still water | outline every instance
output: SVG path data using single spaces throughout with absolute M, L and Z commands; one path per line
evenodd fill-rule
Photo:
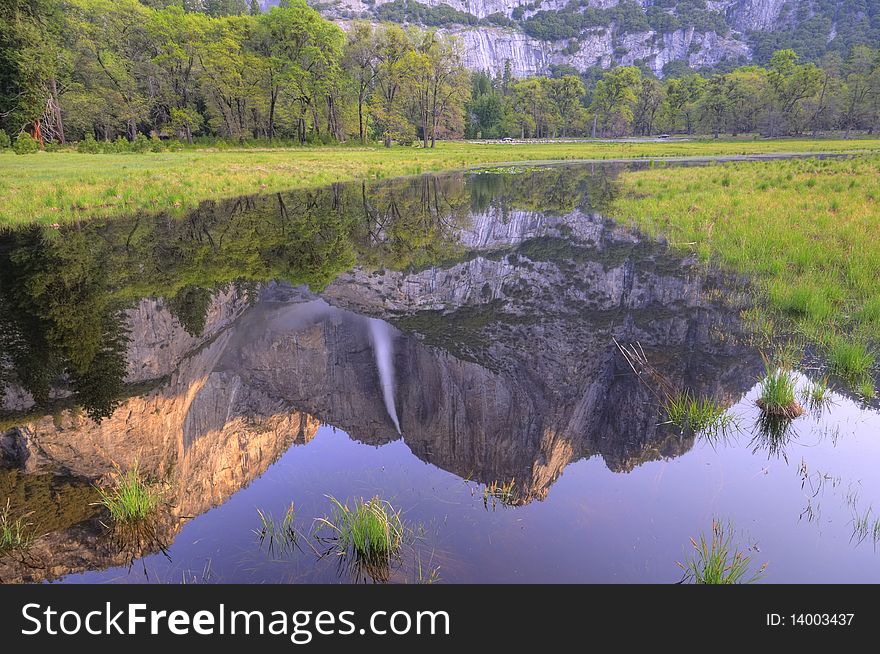
M 4 411 L 0 428 L 0 497 L 40 535 L 27 552 L 0 557 L 0 580 L 87 582 L 677 582 L 692 538 L 710 530 L 713 518 L 732 523 L 736 543 L 758 564 L 767 562 L 767 582 L 880 582 L 880 478 L 880 413 L 841 391 L 775 435 L 760 429 L 756 385 L 764 363 L 742 316 L 753 302 L 747 280 L 699 265 L 613 221 L 607 209 L 624 166 L 579 164 L 459 173 L 208 203 L 186 216 L 140 216 L 0 234 L 0 338 Z M 399 558 L 382 571 L 353 568 L 311 535 L 317 519 L 331 511 L 328 495 L 343 500 L 377 495 L 399 509 L 410 534 Z M 736 426 L 721 438 L 685 433 L 668 424 L 652 385 L 634 374 L 616 344 L 640 347 L 655 371 L 676 388 L 714 397 L 735 415 Z M 161 487 L 166 506 L 149 535 L 123 542 L 108 531 L 94 486 L 135 465 Z M 292 502 L 299 539 L 293 548 L 271 550 L 258 538 L 259 510 L 281 519 Z M 800 382 L 822 374 L 807 362 Z

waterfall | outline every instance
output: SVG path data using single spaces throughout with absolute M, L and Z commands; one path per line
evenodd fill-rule
M 369 318 L 370 335 L 373 347 L 386 410 L 394 424 L 399 435 L 401 431 L 395 405 L 394 394 L 395 386 L 392 343 L 393 333 L 391 326 L 381 320 Z

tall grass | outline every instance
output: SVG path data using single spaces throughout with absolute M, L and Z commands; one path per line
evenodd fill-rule
M 763 577 L 767 564 L 763 564 L 755 571 L 751 572 L 752 562 L 751 557 L 746 555 L 732 543 L 732 537 L 730 533 L 734 528 L 729 524 L 725 527 L 719 520 L 713 520 L 711 534 L 708 540 L 702 533 L 698 541 L 692 538 L 691 543 L 694 552 L 683 562 L 677 563 L 685 572 L 685 579 L 697 584 L 747 584 L 756 582 Z
M 298 540 L 298 533 L 295 528 L 295 509 L 292 502 L 287 509 L 284 516 L 280 521 L 276 521 L 271 514 L 258 508 L 257 511 L 261 526 L 253 532 L 258 536 L 261 547 L 266 544 L 270 556 L 289 554 L 295 547 Z
M 389 503 L 376 497 L 368 500 L 361 498 L 354 500 L 353 505 L 349 506 L 332 497 L 328 497 L 334 508 L 330 516 L 318 519 L 318 528 L 324 527 L 332 532 L 337 552 L 370 565 L 381 565 L 386 564 L 397 555 L 403 543 L 405 532 L 400 515 Z
M 685 432 L 700 433 L 711 435 L 727 432 L 734 424 L 734 418 L 729 412 L 713 399 L 705 396 L 696 397 L 689 389 L 664 399 L 663 408 L 669 422 Z
M 863 386 L 869 382 L 873 386 L 871 374 L 876 362 L 876 354 L 864 344 L 859 342 L 855 342 L 838 337 L 832 337 L 827 346 L 827 355 L 830 371 L 854 387 Z
M 15 551 L 26 550 L 31 544 L 34 538 L 34 533 L 31 525 L 27 520 L 28 515 L 12 517 L 10 500 L 7 498 L 7 503 L 0 511 L 0 555 Z
M 769 367 L 764 377 L 760 382 L 760 395 L 757 402 L 763 413 L 770 416 L 788 419 L 796 418 L 803 413 L 803 408 L 796 396 L 796 376 L 791 370 L 784 368 L 775 368 Z
M 830 341 L 828 355 L 838 374 L 849 383 L 865 381 L 861 375 L 874 364 L 871 351 L 863 344 L 880 343 L 880 222 L 877 218 L 877 203 L 880 196 L 880 157 L 867 156 L 850 159 L 771 161 L 682 168 L 659 168 L 625 173 L 622 177 L 622 192 L 612 203 L 611 217 L 634 224 L 651 235 L 664 236 L 675 247 L 696 253 L 704 262 L 720 265 L 752 276 L 760 298 L 773 310 L 770 319 L 761 321 L 761 327 L 777 333 L 795 331 L 818 345 Z M 724 188 L 721 182 L 725 177 L 731 182 Z
M 119 472 L 109 488 L 99 488 L 100 502 L 109 511 L 111 519 L 117 523 L 136 523 L 146 520 L 151 517 L 160 505 L 161 497 L 160 491 L 142 478 L 138 465 L 136 464 L 125 473 Z

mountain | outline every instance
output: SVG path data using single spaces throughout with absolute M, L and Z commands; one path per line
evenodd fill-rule
M 855 44 L 876 42 L 880 37 L 880 0 L 393 0 L 308 0 L 321 14 L 342 24 L 355 19 L 395 22 L 436 28 L 461 36 L 469 68 L 500 72 L 509 59 L 513 75 L 550 74 L 555 67 L 573 67 L 580 72 L 594 66 L 643 65 L 658 75 L 669 74 L 686 66 L 697 69 L 734 66 L 753 61 L 765 63 L 776 48 L 791 47 L 808 59 L 818 60 L 828 51 L 844 52 Z M 264 9 L 279 0 L 263 0 Z

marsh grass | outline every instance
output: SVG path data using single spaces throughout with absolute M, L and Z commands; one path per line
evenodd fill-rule
M 24 551 L 28 549 L 35 538 L 33 527 L 27 520 L 30 514 L 14 517 L 12 516 L 10 500 L 7 498 L 7 503 L 0 511 L 0 556 L 15 551 Z
M 852 387 L 861 390 L 869 384 L 872 390 L 871 397 L 873 393 L 873 382 L 871 375 L 876 362 L 876 355 L 874 351 L 862 343 L 845 339 L 838 336 L 829 339 L 826 348 L 826 352 L 830 369 L 832 373 L 842 379 Z
M 685 581 L 691 581 L 696 584 L 748 584 L 761 580 L 768 564 L 762 565 L 752 573 L 752 560 L 734 545 L 730 532 L 734 529 L 729 522 L 726 527 L 718 520 L 713 520 L 711 534 L 708 540 L 704 534 L 700 535 L 699 540 L 691 539 L 692 555 L 678 565 L 685 572 Z
M 299 535 L 295 527 L 295 508 L 292 502 L 288 507 L 284 516 L 280 521 L 276 521 L 270 513 L 257 509 L 260 522 L 260 528 L 253 530 L 259 539 L 260 546 L 266 545 L 270 556 L 283 556 L 292 552 L 296 547 Z
M 880 151 L 880 140 L 732 140 L 696 139 L 688 141 L 657 143 L 591 141 L 509 145 L 442 141 L 433 149 L 369 146 L 181 150 L 177 152 L 130 154 L 85 154 L 73 152 L 43 153 L 26 157 L 0 153 L 0 194 L 6 200 L 0 208 L 0 227 L 33 223 L 51 224 L 97 216 L 105 217 L 144 211 L 181 215 L 203 201 L 259 193 L 271 193 L 359 179 L 369 180 L 480 165 L 532 161 L 755 154 L 781 152 Z M 730 172 L 731 187 L 724 192 L 739 193 L 740 175 Z
M 857 510 L 853 502 L 852 532 L 850 540 L 858 545 L 870 538 L 875 550 L 880 542 L 880 517 L 873 517 L 873 508 L 869 506 L 866 510 L 862 511 Z
M 720 437 L 726 437 L 732 429 L 739 429 L 736 417 L 724 408 L 719 402 L 709 397 L 698 397 L 690 390 L 681 391 L 664 375 L 649 362 L 646 353 L 639 343 L 628 345 L 622 345 L 615 338 L 613 341 L 631 369 L 642 383 L 650 390 L 659 401 L 661 410 L 665 414 L 668 424 L 673 424 L 683 432 L 690 432 L 703 435 L 710 440 Z
M 114 523 L 137 523 L 145 521 L 153 517 L 160 505 L 161 499 L 161 493 L 159 489 L 145 480 L 140 473 L 140 467 L 136 464 L 126 472 L 118 471 L 112 484 L 109 488 L 97 488 L 100 495 L 100 503 L 109 511 L 111 519 Z
M 424 566 L 421 559 L 421 554 L 417 552 L 415 564 L 415 581 L 417 584 L 432 585 L 440 581 L 440 566 L 433 565 L 433 551 L 431 557 Z
M 663 404 L 663 409 L 669 422 L 685 432 L 698 433 L 704 433 L 708 435 L 725 434 L 735 425 L 735 419 L 726 409 L 713 399 L 705 396 L 696 397 L 689 389 L 667 398 Z
M 504 506 L 511 506 L 517 504 L 519 499 L 515 489 L 515 479 L 511 479 L 510 481 L 506 482 L 496 480 L 484 486 L 483 493 L 483 499 L 484 507 L 489 508 L 495 508 L 499 502 Z
M 760 395 L 757 400 L 757 404 L 764 415 L 785 420 L 791 420 L 803 414 L 804 410 L 797 398 L 796 391 L 796 375 L 790 369 L 779 367 L 774 368 L 768 361 L 767 371 L 760 382 Z
M 864 382 L 863 373 L 873 365 L 873 353 L 866 345 L 880 342 L 880 224 L 877 218 L 877 200 L 880 196 L 880 158 L 874 155 L 847 159 L 812 159 L 724 164 L 720 166 L 675 168 L 663 167 L 622 173 L 620 195 L 612 201 L 611 218 L 635 225 L 651 236 L 664 236 L 673 247 L 695 253 L 703 262 L 747 274 L 755 283 L 756 299 L 767 306 L 771 315 L 748 315 L 757 335 L 767 340 L 782 333 L 795 333 L 816 344 L 828 343 L 827 354 L 836 374 L 853 387 Z M 730 178 L 730 185 L 722 189 L 719 178 Z
M 331 532 L 335 550 L 338 554 L 366 566 L 369 570 L 378 571 L 384 577 L 384 571 L 399 553 L 404 541 L 406 533 L 399 511 L 395 510 L 388 502 L 375 497 L 368 500 L 357 498 L 350 507 L 331 496 L 328 498 L 334 507 L 330 515 L 316 520 L 318 533 L 325 528 Z
M 800 393 L 802 402 L 811 410 L 816 411 L 822 411 L 832 403 L 832 389 L 827 377 L 808 381 L 802 388 Z

